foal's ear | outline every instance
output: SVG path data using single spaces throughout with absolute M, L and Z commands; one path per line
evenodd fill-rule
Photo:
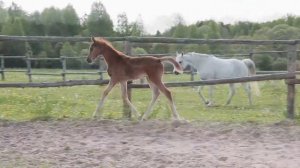
M 182 51 L 181 54 L 182 58 L 184 54 Z

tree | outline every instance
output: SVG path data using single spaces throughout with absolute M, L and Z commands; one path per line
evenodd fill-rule
M 60 53 L 62 56 L 71 57 L 76 57 L 78 55 L 76 51 L 75 51 L 72 46 L 69 42 L 65 42 L 67 43 L 64 43 L 60 52 Z M 77 59 L 67 59 L 67 67 L 70 68 L 79 68 L 81 64 L 81 62 Z
M 45 29 L 45 35 L 52 36 L 63 36 L 64 32 L 63 34 L 64 27 L 62 13 L 60 10 L 54 7 L 49 7 L 51 8 L 47 8 L 42 11 L 40 19 L 41 19 L 41 23 L 44 25 Z
M 125 12 L 120 14 L 117 17 L 117 23 L 116 32 L 118 36 L 129 36 L 130 34 L 130 27 L 126 13 Z
M 122 13 L 118 15 L 118 24 L 116 30 L 117 35 L 120 36 L 140 36 L 144 35 L 144 27 L 142 19 L 139 15 L 138 19 L 135 22 L 129 23 L 126 13 Z
M 67 5 L 62 11 L 63 22 L 65 26 L 64 35 L 65 36 L 71 36 L 78 35 L 80 31 L 80 20 L 75 10 L 72 5 Z
M 37 36 L 41 36 L 45 35 L 45 25 L 42 23 L 41 18 L 41 14 L 37 11 L 29 15 L 27 22 L 28 22 L 28 26 L 26 27 L 27 29 L 25 30 L 27 35 Z
M 26 55 L 27 50 L 31 50 L 30 47 L 27 42 L 18 42 L 8 41 L 3 43 L 2 43 L 0 51 L 2 54 L 7 56 L 12 55 Z M 1 33 L 1 34 L 10 35 L 16 35 L 23 36 L 24 34 L 23 26 L 22 25 L 21 20 L 20 18 L 16 18 L 12 19 L 12 18 L 6 22 L 3 26 Z M 24 66 L 24 64 L 19 61 L 18 61 L 15 59 L 11 60 L 7 60 L 5 64 L 9 67 L 17 67 Z
M 26 14 L 17 4 L 13 2 L 9 8 L 8 9 L 8 13 L 9 17 L 13 19 L 17 18 L 21 18 L 26 16 Z
M 2 1 L 0 1 L 0 29 L 1 31 L 3 24 L 9 19 L 8 15 L 9 16 L 7 11 L 4 7 L 4 5 Z
M 281 24 L 277 25 L 271 29 L 270 29 L 268 33 L 269 39 L 276 40 L 281 40 L 296 39 L 300 38 L 300 29 L 292 26 L 290 26 L 286 24 Z
M 113 36 L 114 33 L 113 28 L 113 23 L 103 4 L 99 1 L 98 2 L 94 2 L 92 5 L 91 12 L 88 16 L 87 19 L 87 28 L 89 32 L 89 35 L 98 36 Z
M 178 24 L 175 29 L 174 34 L 173 32 L 173 37 L 178 38 L 183 38 L 187 36 L 187 30 L 186 32 L 187 28 L 186 26 L 182 24 Z
M 133 36 L 141 36 L 145 34 L 143 21 L 142 20 L 141 16 L 139 16 L 137 20 L 134 22 L 130 24 L 130 35 Z

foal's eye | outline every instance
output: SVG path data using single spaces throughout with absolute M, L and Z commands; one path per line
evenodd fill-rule
M 182 61 L 179 61 L 180 64 L 182 64 Z

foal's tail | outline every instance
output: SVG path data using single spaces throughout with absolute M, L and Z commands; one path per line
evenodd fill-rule
M 176 72 L 179 73 L 183 73 L 183 70 L 180 64 L 177 62 L 176 61 L 173 57 L 170 57 L 166 56 L 168 57 L 164 57 L 158 58 L 163 62 L 168 62 L 172 64 L 173 64 L 174 68 L 175 68 L 174 70 L 175 74 Z
M 244 59 L 242 60 L 247 67 L 249 72 L 249 76 L 253 76 L 256 75 L 256 67 L 254 62 L 250 59 Z M 260 95 L 260 90 L 258 86 L 258 83 L 256 82 L 250 82 L 251 88 L 253 88 L 254 93 L 258 96 Z

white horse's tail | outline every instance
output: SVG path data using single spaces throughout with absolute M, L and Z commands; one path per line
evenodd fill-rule
M 244 62 L 247 67 L 249 71 L 249 76 L 253 76 L 256 75 L 256 67 L 254 62 L 250 59 L 243 59 L 242 61 Z M 260 90 L 258 86 L 258 84 L 255 80 L 255 82 L 250 82 L 251 87 L 255 94 L 255 95 L 259 96 L 260 94 Z

